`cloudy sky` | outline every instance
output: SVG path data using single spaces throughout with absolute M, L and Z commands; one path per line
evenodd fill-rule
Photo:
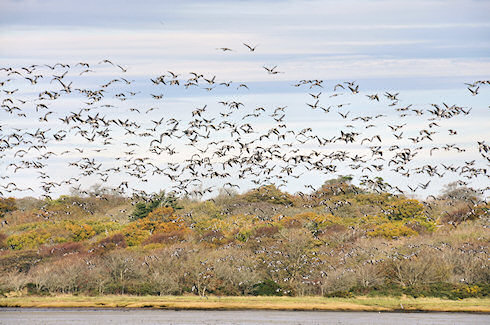
M 99 60 L 105 57 L 131 65 L 131 73 L 147 74 L 156 68 L 209 70 L 221 75 L 234 75 L 239 71 L 246 80 L 268 80 L 261 70 L 255 71 L 254 66 L 268 63 L 280 65 L 288 73 L 283 76 L 288 79 L 315 78 L 329 79 L 350 78 L 444 78 L 470 80 L 488 76 L 490 69 L 490 21 L 488 17 L 490 5 L 489 1 L 377 1 L 143 1 L 104 1 L 2 0 L 0 14 L 0 58 L 2 64 L 87 60 Z M 218 57 L 216 51 L 217 47 L 229 47 L 238 51 L 234 56 Z M 242 46 L 242 41 L 258 45 L 256 56 L 251 57 Z M 222 59 L 231 64 L 222 65 Z
M 253 105 L 299 105 L 305 98 L 293 96 L 298 91 L 290 85 L 302 79 L 322 79 L 331 87 L 339 82 L 356 79 L 365 95 L 374 92 L 400 91 L 408 103 L 424 105 L 446 101 L 473 108 L 474 118 L 454 122 L 467 131 L 455 142 L 468 143 L 489 138 L 488 121 L 489 90 L 475 97 L 470 96 L 465 83 L 490 78 L 490 1 L 417 0 L 411 1 L 376 0 L 362 1 L 347 0 L 343 1 L 150 1 L 96 0 L 74 1 L 50 0 L 0 0 L 0 66 L 20 67 L 24 65 L 85 62 L 96 63 L 104 59 L 109 59 L 128 68 L 125 76 L 138 82 L 171 70 L 181 73 L 192 71 L 218 76 L 221 81 L 230 80 L 247 83 L 252 89 L 242 97 Z M 184 103 L 194 107 L 208 94 L 187 94 L 176 92 L 170 96 L 175 105 Z M 0 113 L 0 117 L 8 126 L 38 127 L 38 118 L 19 121 L 8 114 Z M 86 80 L 103 80 L 120 75 L 118 70 L 102 67 Z M 320 122 L 314 115 L 300 113 L 292 123 L 308 125 Z M 277 66 L 282 73 L 272 76 L 266 73 L 262 66 Z M 257 45 L 255 53 L 250 52 L 242 43 Z M 232 48 L 231 52 L 216 50 L 223 47 Z M 299 191 L 298 184 L 287 189 Z M 440 144 L 448 140 L 442 136 Z

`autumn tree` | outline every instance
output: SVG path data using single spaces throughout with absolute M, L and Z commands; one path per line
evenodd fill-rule
M 109 254 L 103 257 L 103 261 L 104 265 L 107 270 L 110 277 L 113 290 L 122 294 L 126 293 L 126 289 L 131 280 L 138 278 L 139 274 L 138 275 L 137 263 L 134 255 L 128 252 L 120 251 L 114 251 Z
M 388 208 L 386 212 L 387 216 L 390 220 L 400 220 L 412 218 L 417 217 L 421 215 L 424 209 L 423 204 L 418 201 L 414 199 L 402 199 L 396 201 Z
M 449 276 L 449 269 L 446 261 L 444 261 L 441 257 L 434 254 L 426 254 L 422 253 L 407 256 L 398 254 L 384 264 L 384 268 L 387 278 L 391 281 L 402 286 L 415 286 L 420 284 L 442 282 L 447 280 Z
M 446 185 L 442 191 L 441 199 L 444 199 L 462 201 L 477 201 L 481 199 L 481 195 L 477 191 L 472 188 L 466 186 L 462 186 L 457 182 L 453 182 Z
M 0 218 L 3 218 L 7 212 L 14 211 L 18 208 L 16 206 L 16 202 L 15 198 L 11 197 L 9 198 L 0 198 Z
M 252 190 L 248 192 L 244 195 L 246 200 L 250 202 L 266 202 L 274 204 L 287 205 L 292 205 L 292 199 L 290 195 L 281 191 L 274 185 L 265 185 L 258 188 Z
M 342 176 L 342 175 L 336 178 L 328 180 L 324 182 L 320 189 L 313 193 L 313 196 L 322 197 L 329 197 L 331 196 L 355 193 L 355 194 L 363 192 L 361 189 L 352 184 L 353 176 Z

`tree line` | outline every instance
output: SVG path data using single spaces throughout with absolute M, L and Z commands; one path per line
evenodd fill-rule
M 87 195 L 72 194 L 55 199 L 15 198 L 0 198 L 0 216 L 2 223 L 0 234 L 0 293 L 21 292 L 35 294 L 65 293 L 99 295 L 110 294 L 159 295 L 289 295 L 293 296 L 312 295 L 332 296 L 385 295 L 437 296 L 451 299 L 488 296 L 489 288 L 488 241 L 488 205 L 477 191 L 454 184 L 448 185 L 441 195 L 423 200 L 376 191 L 353 185 L 349 176 L 326 181 L 323 186 L 309 194 L 289 194 L 272 185 L 262 186 L 241 194 L 227 189 L 208 201 L 193 197 L 175 197 L 170 193 L 160 192 L 144 198 L 124 197 L 98 186 Z

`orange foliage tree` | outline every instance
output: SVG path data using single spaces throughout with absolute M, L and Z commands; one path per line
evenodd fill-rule
M 159 233 L 166 233 L 182 231 L 185 232 L 188 230 L 182 218 L 174 214 L 173 208 L 169 207 L 159 207 L 150 212 L 147 217 L 139 219 L 129 224 L 123 231 L 128 245 L 131 246 L 139 245 L 149 237 L 154 234 Z

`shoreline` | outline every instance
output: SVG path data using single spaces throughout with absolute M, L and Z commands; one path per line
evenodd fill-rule
M 460 300 L 449 300 L 437 298 L 380 297 L 329 298 L 317 297 L 284 297 L 250 296 L 223 297 L 211 296 L 204 298 L 196 296 L 131 296 L 123 295 L 89 296 L 57 295 L 59 296 L 28 296 L 6 297 L 0 298 L 0 308 L 63 308 L 118 309 L 149 309 L 172 310 L 212 310 L 217 311 L 260 310 L 283 311 L 309 311 L 354 312 L 423 312 L 427 313 L 436 312 L 448 312 L 490 314 L 490 298 L 471 298 Z

